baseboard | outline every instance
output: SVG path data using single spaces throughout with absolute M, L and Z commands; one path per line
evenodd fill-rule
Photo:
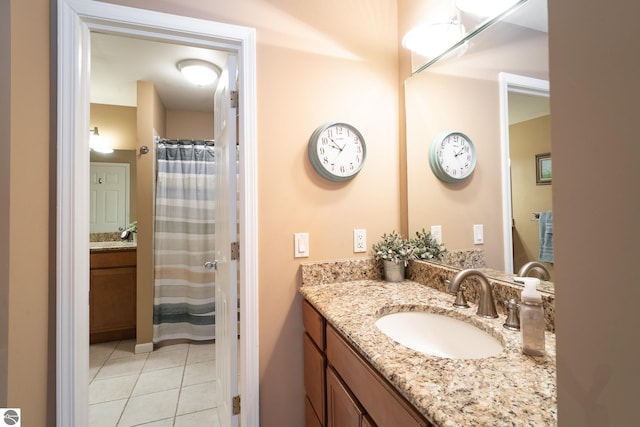
M 147 342 L 149 343 L 136 344 L 135 349 L 135 354 L 148 353 L 152 352 L 153 350 L 153 343 L 151 342 Z

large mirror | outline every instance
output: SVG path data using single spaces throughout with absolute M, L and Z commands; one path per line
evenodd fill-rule
M 509 278 L 527 261 L 539 261 L 539 218 L 542 213 L 551 212 L 552 178 L 536 182 L 536 165 L 539 160 L 546 165 L 551 163 L 548 99 L 548 45 L 546 0 L 529 0 L 507 16 L 467 41 L 464 52 L 446 55 L 406 80 L 405 91 L 407 138 L 407 198 L 409 235 L 432 226 L 441 226 L 442 240 L 450 251 L 482 249 L 487 270 L 502 279 Z M 434 176 L 429 165 L 429 148 L 435 136 L 444 131 L 459 131 L 468 135 L 476 146 L 478 163 L 471 177 L 463 182 L 454 184 L 442 182 Z M 478 243 L 473 229 L 482 225 L 482 236 Z M 544 263 L 548 270 L 553 274 L 553 263 Z M 535 133 L 527 135 L 532 127 Z

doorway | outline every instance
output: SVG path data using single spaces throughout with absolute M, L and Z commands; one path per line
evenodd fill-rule
M 258 426 L 257 227 L 256 130 L 255 57 L 255 30 L 208 21 L 83 0 L 60 0 L 58 4 L 57 133 L 58 154 L 57 169 L 58 200 L 56 240 L 57 263 L 57 426 L 88 425 L 87 377 L 88 367 L 88 259 L 89 248 L 88 211 L 87 201 L 89 168 L 88 148 L 89 72 L 88 54 L 91 31 L 96 31 L 211 48 L 236 54 L 239 59 L 239 169 L 240 173 L 239 200 L 240 217 L 239 244 L 242 249 L 239 266 L 241 280 L 240 297 L 243 302 L 240 337 L 241 343 L 240 368 L 242 372 L 240 387 L 243 405 L 239 422 L 244 426 Z
M 515 266 L 514 254 L 518 252 L 513 248 L 521 243 L 514 224 L 515 219 L 514 212 L 519 213 L 518 224 L 535 221 L 535 211 L 539 209 L 536 204 L 534 208 L 527 206 L 522 208 L 531 212 L 527 214 L 519 214 L 523 210 L 513 205 L 516 199 L 513 195 L 514 185 L 512 174 L 512 164 L 510 144 L 510 95 L 516 94 L 521 95 L 523 99 L 528 100 L 537 98 L 545 100 L 549 99 L 549 82 L 545 80 L 501 72 L 499 76 L 500 84 L 500 104 L 502 167 L 502 185 L 503 191 L 502 198 L 503 220 L 504 255 L 505 272 L 514 274 L 514 268 L 519 268 L 524 261 Z M 533 111 L 538 111 L 541 107 L 537 105 L 533 107 Z M 533 118 L 543 115 L 536 112 L 536 116 L 529 113 Z M 530 165 L 534 165 L 532 156 Z M 535 188 L 535 181 L 531 183 Z M 522 112 L 527 110 L 521 107 Z M 548 101 L 546 106 L 548 114 Z M 522 193 L 521 189 L 517 191 Z M 550 195 L 548 199 L 550 204 Z

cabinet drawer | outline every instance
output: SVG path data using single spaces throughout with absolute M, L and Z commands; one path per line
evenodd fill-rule
M 126 250 L 106 252 L 96 252 L 90 254 L 90 269 L 101 268 L 125 267 L 127 266 L 136 266 L 136 249 L 131 250 Z
M 430 423 L 360 356 L 339 334 L 330 324 L 326 326 L 326 352 L 328 365 L 333 366 L 338 373 L 375 423 L 379 426 L 421 427 L 431 427 Z
M 325 424 L 326 403 L 325 396 L 325 374 L 326 362 L 325 355 L 318 349 L 309 335 L 305 332 L 304 337 L 304 382 L 306 394 L 312 409 L 321 425 Z
M 324 351 L 325 347 L 325 318 L 307 301 L 303 299 L 303 324 L 305 330 L 313 340 L 320 350 Z

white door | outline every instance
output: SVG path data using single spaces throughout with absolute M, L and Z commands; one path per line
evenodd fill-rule
M 118 232 L 120 227 L 127 228 L 129 219 L 129 164 L 123 163 L 104 163 L 92 162 L 90 166 L 90 233 L 105 232 Z
M 216 222 L 215 239 L 217 264 L 215 302 L 216 316 L 215 330 L 216 344 L 216 366 L 221 402 L 218 409 L 222 427 L 237 427 L 239 416 L 233 413 L 232 399 L 238 395 L 237 355 L 238 351 L 237 308 L 238 301 L 237 294 L 238 262 L 236 257 L 232 257 L 231 244 L 237 244 L 236 196 L 237 192 L 236 173 L 236 113 L 237 109 L 230 101 L 232 92 L 236 93 L 236 58 L 229 54 L 228 62 L 221 75 L 215 94 L 214 116 L 216 168 L 216 187 L 215 196 Z

